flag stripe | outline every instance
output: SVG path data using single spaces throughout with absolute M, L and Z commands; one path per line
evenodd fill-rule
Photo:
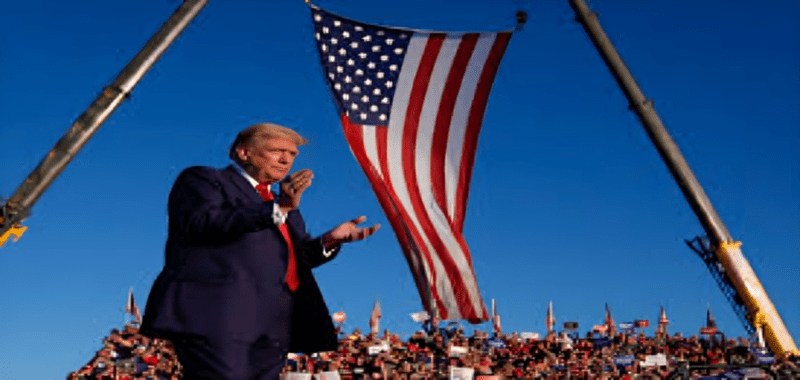
M 458 83 L 458 87 L 446 88 L 441 99 L 455 99 L 455 104 L 444 107 L 452 107 L 451 115 L 449 125 L 436 127 L 449 130 L 444 172 L 449 173 L 459 172 L 451 168 L 461 166 L 464 149 L 473 149 L 474 153 L 475 146 L 468 148 L 462 147 L 460 143 L 464 140 L 465 126 L 464 118 L 458 119 L 459 112 L 466 115 L 466 110 L 458 104 L 470 103 L 475 89 L 474 82 L 488 53 L 484 53 L 492 43 L 493 39 L 483 38 L 478 39 L 479 35 L 474 33 L 464 35 L 455 56 L 448 83 Z M 448 236 L 454 237 L 454 252 L 457 252 L 458 268 L 463 279 L 468 279 L 465 283 L 465 287 L 473 301 L 471 303 L 479 315 L 483 316 L 487 314 L 476 283 L 469 249 L 463 236 L 461 222 L 457 225 L 453 221 L 455 204 L 451 195 L 448 199 L 448 207 L 440 210 L 442 214 L 447 214 L 449 232 Z M 458 189 L 469 185 L 465 183 L 459 183 L 453 186 L 452 176 L 445 174 L 444 188 Z M 454 75 L 464 79 L 463 82 L 455 79 Z M 463 216 L 463 209 L 459 212 Z M 440 110 L 443 109 L 440 103 Z
M 441 52 L 440 55 L 454 57 L 448 73 L 434 73 L 433 78 L 443 78 L 448 75 L 447 85 L 458 84 L 454 86 L 440 85 L 434 81 L 429 88 L 437 89 L 445 87 L 440 93 L 426 95 L 426 99 L 441 99 L 437 107 L 440 113 L 447 113 L 448 117 L 436 120 L 450 121 L 443 126 L 438 123 L 437 128 L 449 130 L 445 159 L 446 167 L 442 171 L 446 173 L 458 173 L 459 169 L 451 169 L 451 165 L 459 167 L 465 149 L 475 149 L 474 143 L 471 148 L 462 146 L 468 121 L 474 121 L 467 118 L 469 107 L 463 106 L 472 103 L 472 96 L 477 86 L 477 79 L 483 71 L 483 65 L 490 53 L 493 39 L 482 38 L 479 51 L 476 47 L 478 34 L 467 34 L 461 38 L 466 42 L 458 45 L 459 49 L 454 52 Z M 468 247 L 461 233 L 463 226 L 453 224 L 454 209 L 458 206 L 453 202 L 448 202 L 447 207 L 428 209 L 431 219 L 437 223 L 439 235 L 447 241 L 453 264 L 447 267 L 456 271 L 457 278 L 461 279 L 459 292 L 456 296 L 460 305 L 468 305 L 472 308 L 461 312 L 470 315 L 486 316 L 486 311 L 480 296 Z M 458 189 L 467 186 L 452 179 L 453 175 L 445 175 L 449 180 L 444 181 L 445 188 Z M 459 103 L 461 118 L 450 118 Z M 420 136 L 417 147 L 423 146 L 428 136 Z M 463 84 L 453 78 L 454 74 L 466 79 Z M 433 146 L 432 151 L 443 150 L 440 146 Z M 433 205 L 433 200 L 426 200 L 425 205 Z M 432 120 L 433 116 L 423 117 L 423 120 Z M 448 104 L 448 99 L 455 99 L 455 103 Z M 432 184 L 432 188 L 444 188 Z M 459 214 L 463 216 L 463 210 L 459 210 Z M 430 140 L 438 141 L 436 137 Z M 449 196 L 451 201 L 455 196 Z M 435 168 L 436 163 L 430 165 Z
M 353 154 L 365 172 L 381 205 L 384 210 L 393 210 L 397 212 L 387 212 L 387 216 L 399 241 L 405 249 L 403 250 L 407 260 L 411 266 L 414 279 L 420 296 L 424 303 L 429 303 L 425 307 L 430 307 L 431 300 L 439 297 L 424 290 L 431 289 L 430 282 L 423 274 L 429 273 L 429 261 L 422 257 L 417 246 L 412 241 L 419 241 L 419 236 L 414 237 L 410 231 L 406 229 L 402 219 L 405 214 L 397 202 L 393 201 L 391 195 L 392 191 L 390 183 L 382 181 L 378 174 L 380 169 L 375 170 L 376 165 L 369 161 L 367 151 L 372 150 L 376 152 L 380 163 L 386 163 L 385 155 L 386 149 L 386 128 L 377 128 L 369 134 L 363 131 L 372 127 L 361 126 L 349 123 L 348 118 L 343 116 L 341 120 L 346 138 Z M 389 187 L 388 191 L 384 191 L 377 186 L 383 184 Z M 383 168 L 384 174 L 389 171 Z M 372 148 L 366 148 L 371 144 Z
M 462 155 L 467 123 L 476 89 L 485 61 L 489 54 L 493 40 L 485 38 L 481 38 L 476 41 L 476 45 L 467 65 L 464 76 L 465 79 L 460 88 L 455 105 L 454 115 L 450 127 L 451 131 L 448 139 L 447 154 L 451 165 L 445 168 L 446 172 L 445 188 L 447 193 L 448 213 L 453 221 L 457 221 L 457 215 L 463 215 L 463 211 L 456 211 L 459 204 L 456 193 L 464 184 L 460 183 L 460 175 L 462 164 Z
M 422 216 L 423 227 L 428 235 L 443 263 L 446 273 L 455 293 L 455 304 L 448 305 L 451 309 L 458 308 L 458 314 L 474 316 L 476 308 L 472 299 L 479 299 L 476 286 L 470 286 L 472 270 L 465 258 L 461 245 L 454 236 L 449 221 L 436 203 L 432 189 L 436 187 L 431 181 L 431 165 L 432 143 L 436 118 L 439 109 L 443 91 L 460 39 L 456 38 L 448 38 L 444 35 L 432 35 L 428 41 L 420 67 L 425 69 L 417 72 L 415 90 L 425 91 L 425 95 L 416 95 L 412 93 L 412 98 L 422 105 L 409 104 L 410 108 L 420 109 L 414 145 L 415 149 L 413 158 L 414 170 L 410 184 L 416 187 L 417 192 L 411 192 L 415 211 Z M 406 129 L 411 130 L 409 123 L 416 120 L 406 118 Z M 416 117 L 414 111 L 408 109 L 407 114 Z
M 377 148 L 378 146 L 375 142 L 377 138 L 376 133 L 377 127 L 371 126 L 362 126 L 360 129 L 362 133 L 362 139 L 363 143 L 362 145 L 365 151 L 366 157 L 370 163 L 370 167 L 375 170 L 378 178 L 382 178 L 383 176 L 382 171 L 380 166 L 379 153 Z
M 404 251 L 417 284 L 424 283 L 426 287 L 418 289 L 420 293 L 426 292 L 422 297 L 426 308 L 430 309 L 443 307 L 441 302 L 442 296 L 438 294 L 438 289 L 432 286 L 436 277 L 435 271 L 430 270 L 434 266 L 433 259 L 435 255 L 431 255 L 425 246 L 419 246 L 418 242 L 422 241 L 420 234 L 414 225 L 409 225 L 408 221 L 411 220 L 407 211 L 398 199 L 391 180 L 384 180 L 387 196 L 391 198 L 396 210 L 388 217 L 395 220 L 410 238 L 406 242 Z M 388 154 L 389 139 L 387 128 L 380 128 L 377 144 L 382 169 L 384 173 L 390 173 Z
M 425 307 L 429 307 L 433 301 L 434 296 L 430 292 L 430 287 L 428 279 L 424 274 L 428 272 L 430 267 L 430 260 L 426 258 L 417 246 L 411 243 L 419 240 L 418 236 L 414 237 L 407 227 L 405 221 L 405 211 L 399 211 L 403 208 L 396 199 L 390 183 L 386 178 L 382 178 L 381 182 L 386 188 L 386 192 L 376 189 L 376 192 L 389 199 L 387 202 L 391 202 L 392 208 L 396 212 L 391 212 L 388 216 L 397 235 L 404 235 L 400 240 L 403 247 L 404 255 L 412 271 L 412 275 L 418 288 L 422 300 Z M 387 128 L 382 127 L 375 130 L 374 141 L 369 142 L 376 147 L 378 160 L 376 164 L 381 168 L 381 173 L 389 173 L 387 155 Z
M 404 139 L 405 133 L 404 127 L 407 119 L 406 110 L 410 105 L 412 86 L 427 43 L 427 35 L 415 35 L 411 37 L 395 92 L 387 134 L 386 145 L 387 154 L 385 164 L 389 178 L 386 182 L 388 192 L 396 199 L 405 226 L 414 233 L 416 245 L 427 264 L 426 272 L 418 275 L 425 277 L 425 281 L 429 286 L 437 309 L 442 310 L 446 309 L 444 302 L 453 291 L 446 279 L 440 281 L 441 276 L 444 272 L 442 265 L 420 223 L 419 216 L 414 212 L 407 183 L 413 183 L 404 167 L 404 152 L 413 151 L 412 146 Z
M 439 96 L 427 97 L 428 85 L 439 51 L 444 41 L 444 35 L 432 35 L 437 39 L 429 45 L 430 37 L 423 34 L 415 34 L 411 39 L 395 95 L 389 127 L 388 157 L 390 176 L 402 205 L 408 210 L 412 210 L 411 216 L 413 225 L 423 233 L 423 244 L 428 251 L 437 253 L 426 256 L 431 257 L 434 270 L 429 275 L 433 287 L 444 297 L 437 299 L 440 306 L 439 315 L 444 319 L 460 317 L 476 323 L 487 318 L 487 314 L 479 293 L 466 244 L 459 230 L 455 235 L 450 220 L 441 210 L 437 211 L 435 207 L 426 208 L 420 196 L 421 190 L 430 189 L 431 185 L 420 187 L 413 186 L 422 178 L 431 178 L 427 176 L 417 177 L 414 160 L 417 154 L 410 149 L 404 150 L 403 147 L 411 147 L 421 142 L 416 138 L 420 117 L 426 100 L 437 100 Z M 446 245 L 440 240 L 445 235 L 450 243 Z M 430 152 L 429 148 L 421 157 L 423 161 Z M 435 228 L 433 220 L 438 221 L 439 229 Z M 451 255 L 451 251 L 455 251 L 456 261 Z M 413 81 L 403 76 L 414 77 Z
M 500 33 L 496 34 L 482 34 L 480 40 L 494 40 L 490 51 L 478 81 L 474 99 L 471 105 L 465 135 L 464 145 L 461 151 L 462 155 L 459 177 L 459 185 L 456 193 L 455 224 L 460 231 L 463 227 L 464 217 L 467 201 L 472 169 L 474 162 L 474 154 L 467 152 L 474 152 L 477 147 L 478 136 L 492 84 L 501 59 L 510 38 L 511 33 Z
M 428 45 L 428 34 L 415 34 L 408 45 L 407 53 L 394 98 L 389 127 L 387 144 L 389 152 L 387 159 L 389 163 L 390 179 L 398 198 L 405 209 L 410 211 L 408 220 L 413 227 L 422 232 L 422 238 L 418 241 L 426 253 L 435 252 L 426 256 L 432 260 L 433 268 L 427 275 L 432 286 L 442 297 L 436 298 L 439 317 L 445 319 L 451 318 L 474 318 L 460 312 L 457 307 L 457 301 L 454 290 L 442 261 L 441 248 L 435 249 L 431 237 L 432 229 L 424 213 L 420 212 L 418 189 L 413 186 L 416 180 L 414 169 L 414 147 L 416 131 L 416 123 L 419 119 L 420 107 L 419 94 L 413 94 L 415 80 L 429 77 L 433 62 L 430 58 L 423 63 L 426 49 L 432 49 Z M 418 75 L 418 71 L 427 64 L 428 74 Z M 425 86 L 418 86 L 416 91 L 424 93 Z M 432 47 L 440 45 L 436 43 Z
M 446 269 L 449 259 L 446 248 L 442 244 L 424 210 L 424 206 L 419 193 L 421 189 L 417 186 L 419 178 L 416 171 L 417 150 L 412 148 L 416 146 L 419 127 L 428 86 L 438 53 L 444 39 L 444 35 L 438 34 L 433 34 L 425 38 L 425 44 L 421 48 L 421 55 L 413 78 L 405 111 L 405 117 L 401 138 L 402 146 L 410 148 L 401 150 L 401 160 L 405 181 L 405 191 L 412 210 L 417 219 L 431 252 L 436 252 L 438 257 L 435 274 L 434 285 L 441 292 L 448 294 L 459 294 L 457 284 L 452 283 L 452 273 Z M 458 310 L 454 298 L 446 297 L 441 300 L 445 304 L 439 315 L 443 319 L 449 319 L 451 310 Z M 408 50 L 410 55 L 411 46 L 418 37 L 414 35 Z
M 453 114 L 458 93 L 462 83 L 468 62 L 476 43 L 476 34 L 465 35 L 460 41 L 458 48 L 454 55 L 453 62 L 445 81 L 436 117 L 436 124 L 431 143 L 431 183 L 446 184 L 445 169 L 450 165 L 453 158 L 448 155 L 447 143 L 450 133 L 460 133 L 459 129 L 451 129 L 450 125 L 453 118 Z M 446 186 L 433 186 L 434 197 L 441 210 L 447 213 L 448 219 L 452 224 L 453 213 L 448 211 L 450 208 L 447 201 L 446 192 Z

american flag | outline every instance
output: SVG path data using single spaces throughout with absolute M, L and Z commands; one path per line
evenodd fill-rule
M 662 305 L 659 319 L 659 325 L 666 325 L 670 322 L 669 321 L 665 312 L 665 310 Z
M 546 318 L 546 326 L 548 333 L 554 331 L 556 320 L 553 314 L 552 301 L 550 301 L 548 306 Z
M 370 317 L 369 324 L 371 331 L 371 333 L 377 335 L 379 330 L 379 322 L 382 315 L 380 305 L 377 299 L 372 310 Z
M 474 324 L 488 320 L 487 311 L 478 288 L 469 249 L 462 233 L 471 174 L 481 123 L 494 77 L 510 37 L 510 32 L 486 33 L 442 33 L 383 27 L 353 21 L 311 6 L 316 41 L 324 74 L 338 110 L 346 139 L 355 157 L 367 176 L 380 203 L 400 242 L 426 310 L 444 320 L 466 319 Z
M 126 312 L 134 317 L 136 323 L 141 323 L 141 317 L 139 309 L 135 302 L 133 293 L 131 288 L 129 291 L 125 309 Z
M 707 316 L 706 327 L 716 327 L 716 323 L 715 319 L 712 314 L 711 311 L 710 304 L 707 309 Z
M 606 303 L 605 308 L 605 322 L 606 326 L 608 326 L 609 335 L 615 335 L 616 330 L 609 306 Z
M 501 319 L 499 314 L 497 311 L 495 299 L 492 299 L 492 309 L 491 314 L 492 312 L 493 331 L 495 335 L 499 335 L 502 331 Z
M 660 313 L 660 315 L 658 321 L 657 333 L 659 333 L 663 335 L 666 335 L 667 331 L 666 330 L 669 323 L 665 310 L 663 306 L 661 306 Z

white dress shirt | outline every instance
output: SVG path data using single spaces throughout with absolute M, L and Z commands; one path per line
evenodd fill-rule
M 280 226 L 286 222 L 287 214 L 282 212 L 277 202 L 273 202 L 273 210 L 272 214 L 273 221 L 276 226 Z M 247 180 L 253 187 L 254 189 L 260 183 L 247 173 L 238 163 L 234 162 L 233 165 L 234 169 Z M 323 244 L 322 250 L 324 257 L 329 257 L 335 252 L 336 248 L 326 249 Z M 322 244 L 321 240 L 319 244 Z

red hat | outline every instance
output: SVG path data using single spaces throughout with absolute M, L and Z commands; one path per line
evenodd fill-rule
M 149 355 L 142 358 L 143 362 L 144 362 L 149 365 L 156 365 L 159 363 L 159 359 L 157 357 L 150 355 Z

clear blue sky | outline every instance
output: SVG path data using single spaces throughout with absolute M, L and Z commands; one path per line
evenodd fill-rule
M 317 173 L 301 207 L 311 233 L 319 234 L 342 221 L 363 214 L 385 226 L 369 240 L 348 246 L 337 260 L 315 271 L 331 311 L 346 311 L 345 329 L 366 328 L 373 302 L 380 300 L 384 315 L 380 326 L 405 335 L 418 329 L 407 314 L 421 310 L 418 295 L 399 246 L 363 174 L 347 146 L 319 66 L 308 8 L 302 1 L 213 0 L 35 205 L 23 238 L 0 249 L 0 379 L 60 379 L 89 360 L 110 330 L 125 323 L 123 307 L 131 286 L 141 307 L 162 264 L 166 229 L 166 196 L 178 172 L 189 165 L 226 166 L 226 149 L 237 131 L 257 121 L 275 121 L 295 128 L 311 140 L 294 165 Z M 617 322 L 648 318 L 654 325 L 661 305 L 667 309 L 671 332 L 697 333 L 709 304 L 722 330 L 734 336 L 745 332 L 702 263 L 683 243 L 703 231 L 616 85 L 565 1 L 482 0 L 318 1 L 317 5 L 361 21 L 428 29 L 495 30 L 513 28 L 516 9 L 528 10 L 529 24 L 512 38 L 489 99 L 478 148 L 464 234 L 471 249 L 479 286 L 487 304 L 496 298 L 505 330 L 543 332 L 547 302 L 552 300 L 557 321 L 579 321 L 582 331 L 602 321 L 606 302 Z M 797 281 L 800 253 L 800 127 L 800 4 L 792 0 L 707 2 L 594 0 L 590 5 L 666 124 L 734 237 L 743 241 L 743 250 L 795 339 L 800 339 L 800 298 Z M 180 3 L 176 0 L 106 1 L 6 1 L 0 19 L 0 122 L 4 145 L 0 152 L 0 194 L 8 198 L 52 146 Z

